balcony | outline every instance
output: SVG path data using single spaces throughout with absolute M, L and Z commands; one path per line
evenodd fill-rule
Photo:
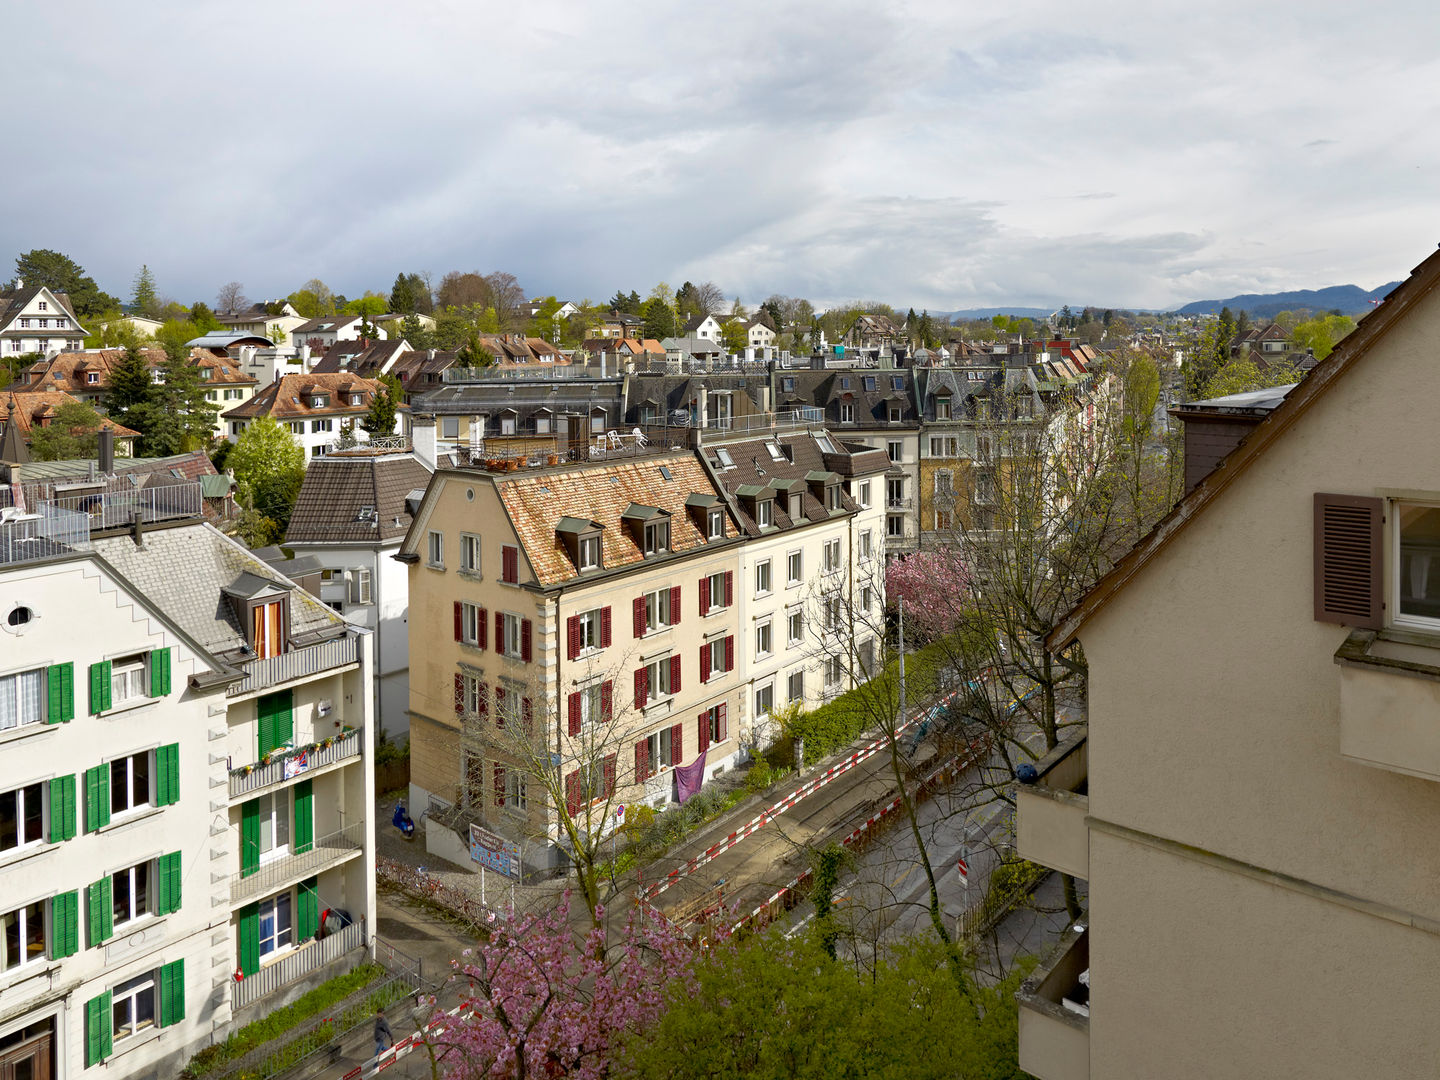
M 907 510 L 911 508 L 913 504 L 913 498 L 906 496 L 887 496 L 886 507 L 889 510 Z
M 1017 851 L 1024 858 L 1066 874 L 1088 879 L 1089 834 L 1086 820 L 1088 813 L 1088 770 L 1087 733 L 1081 732 L 1068 738 L 1036 764 L 1038 776 L 1034 782 L 1017 785 Z
M 257 972 L 233 984 L 232 1011 L 244 1008 L 285 985 L 312 973 L 341 958 L 353 950 L 364 946 L 367 941 L 366 928 L 362 918 L 318 941 L 312 940 L 262 968 Z
M 364 821 L 359 821 L 326 836 L 317 838 L 309 851 L 276 858 L 262 864 L 251 874 L 236 873 L 231 876 L 230 887 L 232 905 L 247 903 L 268 895 L 280 889 L 344 862 L 362 853 L 366 826 Z
M 264 788 L 303 776 L 307 776 L 362 754 L 361 731 L 350 731 L 331 741 L 330 745 L 315 744 L 272 756 L 269 764 L 246 765 L 231 771 L 229 778 L 229 793 L 232 799 L 250 794 Z
M 1090 1080 L 1088 929 L 1067 932 L 1054 958 L 1033 973 L 1017 991 L 1019 1058 L 1019 1067 L 1039 1080 Z
M 1430 637 L 1393 630 L 1379 632 L 1354 630 L 1334 656 L 1340 668 L 1340 751 L 1343 756 L 1363 764 L 1429 780 L 1440 780 L 1440 671 L 1440 651 Z
M 253 660 L 241 665 L 246 674 L 245 678 L 227 688 L 227 697 L 234 697 L 360 662 L 360 642 L 358 636 L 348 634 L 343 637 L 290 651 L 271 658 Z

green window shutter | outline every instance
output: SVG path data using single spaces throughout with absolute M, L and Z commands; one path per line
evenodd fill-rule
M 241 837 L 241 877 L 251 875 L 257 870 L 259 862 L 259 800 L 252 800 L 242 804 Z
M 312 877 L 300 883 L 298 890 L 298 917 L 297 922 L 298 940 L 301 944 L 313 937 L 318 929 L 319 915 L 319 906 L 317 888 L 317 878 Z
M 78 890 L 58 894 L 51 899 L 51 932 L 49 946 L 50 959 L 60 959 L 75 954 L 78 950 L 78 919 L 79 897 Z
M 288 690 L 276 694 L 276 711 L 274 715 L 274 733 L 277 746 L 282 746 L 292 743 L 294 738 L 292 692 Z
M 160 856 L 158 862 L 159 892 L 158 896 L 157 913 L 163 915 L 179 910 L 181 901 L 181 881 L 182 877 L 181 856 L 178 851 Z
M 76 834 L 76 780 L 73 774 L 53 778 L 49 784 L 50 798 L 49 841 L 58 842 L 73 838 Z
M 274 746 L 272 717 L 264 708 L 263 698 L 257 705 L 257 760 L 264 757 Z
M 314 840 L 313 799 L 313 781 L 306 779 L 297 784 L 294 789 L 294 827 L 293 834 L 294 852 L 298 854 L 309 852 L 313 847 Z
M 107 991 L 85 1003 L 85 1068 L 99 1063 L 111 1054 L 113 1049 L 112 1008 L 111 993 Z
M 111 708 L 111 685 L 112 667 L 110 661 L 103 661 L 89 666 L 90 687 L 89 698 L 89 712 L 96 715 Z
M 87 887 L 87 913 L 89 933 L 89 945 L 93 947 L 103 943 L 113 935 L 112 882 L 108 876 Z
M 288 744 L 293 738 L 293 695 L 291 691 L 283 691 L 261 697 L 257 701 L 257 710 L 259 733 L 259 757 L 276 748 Z
M 92 832 L 108 824 L 110 820 L 110 800 L 109 781 L 110 771 L 108 765 L 101 765 L 85 771 L 85 792 L 86 802 L 85 825 L 86 831 Z
M 242 973 L 247 976 L 255 974 L 259 969 L 259 937 L 258 904 L 251 904 L 240 909 L 238 926 L 239 932 L 239 966 Z
M 154 698 L 168 695 L 171 691 L 171 648 L 167 647 L 151 651 L 149 655 L 149 697 Z
M 156 781 L 157 805 L 174 805 L 179 800 L 178 743 L 159 747 L 156 751 Z
M 72 721 L 74 713 L 73 662 L 51 665 L 47 670 L 47 722 L 52 724 Z
M 162 966 L 160 973 L 160 1026 L 168 1026 L 183 1020 L 185 1016 L 184 983 L 184 958 Z

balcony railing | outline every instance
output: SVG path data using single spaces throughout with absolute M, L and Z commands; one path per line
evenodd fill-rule
M 1089 830 L 1086 821 L 1088 813 L 1088 768 L 1087 735 L 1082 731 L 1063 742 L 1036 764 L 1038 776 L 1034 782 L 1017 785 L 1016 817 L 1017 821 L 1017 850 L 1022 857 L 1061 872 L 1088 879 Z
M 48 500 L 50 505 L 66 510 L 87 515 L 92 529 L 101 530 L 131 526 L 137 520 L 147 523 L 201 516 L 203 509 L 202 487 L 198 480 L 157 487 L 58 497 Z
M 317 941 L 312 940 L 278 960 L 264 966 L 257 972 L 233 984 L 232 1009 L 237 1010 L 252 1004 L 283 986 L 318 970 L 366 944 L 366 927 L 363 918 Z
M 317 838 L 309 851 L 285 856 L 263 863 L 253 872 L 246 876 L 242 871 L 231 876 L 231 904 L 245 903 L 275 892 L 289 882 L 311 876 L 360 853 L 363 849 L 366 825 L 363 819 L 326 836 Z
M 1016 994 L 1019 1011 L 1018 1034 L 1020 1068 L 1040 1080 L 1089 1080 L 1090 1069 L 1088 929 L 1067 933 L 1051 962 L 1035 971 Z
M 341 638 L 293 650 L 270 658 L 253 660 L 242 664 L 247 676 L 227 689 L 227 696 L 233 697 L 358 662 L 360 657 L 360 645 L 358 636 L 348 635 Z
M 28 514 L 6 509 L 7 520 L 0 520 L 0 565 L 9 565 L 48 558 L 90 548 L 90 520 L 88 515 L 42 503 L 36 511 Z
M 315 744 L 272 756 L 268 764 L 250 764 L 232 770 L 229 779 L 229 793 L 232 799 L 309 773 L 352 757 L 358 757 L 362 752 L 361 732 L 353 731 L 332 740 L 330 745 Z

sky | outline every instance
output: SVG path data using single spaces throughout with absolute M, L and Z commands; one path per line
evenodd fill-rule
M 9 152 L 0 157 L 0 275 L 15 253 L 46 247 L 70 254 L 108 291 L 128 299 L 137 268 L 148 264 L 162 294 L 188 304 L 238 280 L 252 300 L 284 295 L 317 276 L 338 293 L 388 292 L 397 272 L 510 271 L 531 294 L 603 301 L 617 291 L 711 280 L 752 306 L 773 293 L 806 297 L 819 307 L 860 299 L 939 310 L 1001 305 L 1171 308 L 1198 299 L 1351 283 L 1370 288 L 1406 275 L 1440 240 L 1440 8 L 1432 4 L 1067 2 L 680 3 L 441 0 L 251 3 L 149 0 L 143 5 L 82 1 L 21 5 L 7 14 L 6 86 Z

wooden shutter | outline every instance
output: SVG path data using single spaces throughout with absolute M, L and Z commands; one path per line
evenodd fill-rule
M 182 869 L 180 851 L 161 855 L 158 861 L 159 890 L 157 908 L 157 913 L 163 915 L 178 911 L 181 904 Z
M 495 807 L 504 807 L 506 802 L 506 771 L 504 766 L 498 764 L 493 767 L 494 803 Z
M 565 780 L 566 801 L 567 809 L 572 816 L 578 812 L 581 800 L 580 791 L 580 780 L 578 771 L 574 771 L 566 775 Z
M 482 681 L 477 680 L 476 687 L 476 697 L 478 713 L 478 717 L 483 720 L 488 718 L 489 692 L 488 686 Z
M 483 606 L 477 609 L 476 624 L 476 628 L 477 637 L 476 644 L 478 648 L 483 649 L 487 648 L 488 619 L 488 612 Z
M 1383 625 L 1382 574 L 1382 531 L 1384 504 L 1380 498 L 1318 493 L 1314 497 L 1314 618 L 1318 621 L 1342 624 L 1358 628 L 1380 629 Z
M 648 699 L 648 685 L 646 668 L 640 667 L 634 671 L 634 690 L 635 708 L 644 709 Z
M 254 874 L 259 866 L 259 799 L 241 803 L 241 876 L 245 877 Z
M 580 650 L 580 632 L 579 625 L 580 621 L 578 616 L 572 616 L 567 619 L 567 659 L 572 660 L 578 657 Z
M 601 609 L 600 630 L 600 646 L 605 649 L 611 645 L 612 637 L 612 621 L 611 606 L 607 605 Z
M 504 686 L 496 684 L 495 693 L 497 709 L 496 722 L 497 729 L 504 729 L 506 691 Z
M 725 607 L 734 606 L 733 594 L 734 576 L 733 571 L 725 571 Z
M 637 784 L 644 781 L 649 777 L 648 766 L 648 739 L 642 739 L 635 744 L 635 773 Z
M 725 638 L 725 672 L 733 671 L 734 667 L 734 645 L 735 637 L 732 635 Z
M 73 661 L 50 666 L 47 670 L 47 722 L 52 724 L 71 721 L 74 715 Z
M 600 701 L 601 721 L 607 724 L 611 722 L 613 715 L 613 680 L 605 680 L 600 686 Z
M 108 824 L 110 819 L 109 765 L 101 765 L 85 771 L 85 787 L 86 809 L 85 820 L 87 832 L 93 832 Z
M 518 549 L 513 546 L 502 546 L 502 578 L 505 583 L 518 583 Z
M 569 695 L 568 706 L 568 734 L 573 737 L 580 734 L 582 721 L 581 712 L 581 696 L 579 692 L 574 692 Z
M 171 648 L 167 647 L 151 651 L 148 658 L 148 696 L 152 698 L 167 696 L 171 691 Z
M 239 967 L 243 975 L 248 976 L 256 974 L 259 969 L 259 932 L 258 903 L 252 903 L 240 909 L 238 920 Z
M 111 708 L 111 663 L 106 660 L 89 666 L 89 713 L 98 714 Z
M 158 747 L 156 751 L 156 805 L 173 805 L 179 801 L 178 742 Z
M 522 697 L 522 727 L 524 735 L 528 737 L 533 734 L 533 705 L 531 697 Z
M 458 600 L 453 602 L 454 640 L 458 642 L 463 641 L 463 610 L 462 603 Z
M 709 713 L 707 709 L 699 714 L 697 728 L 698 744 L 697 748 L 700 753 L 707 750 L 710 744 L 710 732 Z
M 669 612 L 670 625 L 679 625 L 681 621 L 682 592 L 680 586 L 673 586 L 670 591 L 670 614 Z
M 101 944 L 113 935 L 113 903 L 111 878 L 107 876 L 87 887 L 87 903 L 88 937 L 89 945 L 93 947 Z
M 718 714 L 719 742 L 725 742 L 728 736 L 727 713 L 727 702 L 721 702 L 718 706 Z
M 710 581 L 709 577 L 702 577 L 699 583 L 699 614 L 702 618 L 707 615 L 709 611 L 710 593 Z
M 317 877 L 311 877 L 300 883 L 297 892 L 297 920 L 298 942 L 302 943 L 308 939 L 313 938 L 319 927 L 319 903 L 317 891 Z
M 521 619 L 521 658 L 523 662 L 528 663 L 532 661 L 532 621 L 528 619 Z
M 456 672 L 453 677 L 454 712 L 457 717 L 462 717 L 465 712 L 465 692 L 464 677 L 462 673 Z
M 51 933 L 49 939 L 49 958 L 60 959 L 75 954 L 79 949 L 78 934 L 78 920 L 79 898 L 78 890 L 56 894 L 51 900 Z
M 273 718 L 267 707 L 266 700 L 262 698 L 257 700 L 257 760 L 263 759 L 275 745 L 273 725 Z
M 50 797 L 48 838 L 50 842 L 59 842 L 73 838 L 76 834 L 76 780 L 74 774 L 68 774 L 51 779 L 49 786 Z
M 681 657 L 678 653 L 673 655 L 669 658 L 670 670 L 670 685 L 671 693 L 679 693 L 681 689 L 681 682 L 682 662 Z
M 643 637 L 646 630 L 646 606 L 644 596 L 635 597 L 632 605 L 633 625 L 633 637 L 638 638 Z
M 504 654 L 505 650 L 504 623 L 504 613 L 500 611 L 496 611 L 494 618 L 494 630 L 495 636 L 494 649 L 497 653 Z
M 311 851 L 314 845 L 314 813 L 313 780 L 305 779 L 296 784 L 294 790 L 294 826 L 293 833 L 294 853 L 299 854 Z
M 162 966 L 160 970 L 160 1026 L 170 1026 L 185 1019 L 185 993 L 184 962 L 183 958 Z
M 612 753 L 604 758 L 603 765 L 603 773 L 604 791 L 602 797 L 607 799 L 613 796 L 616 785 L 617 761 L 617 754 Z
M 85 1068 L 90 1067 L 99 1063 L 112 1054 L 113 1049 L 112 1004 L 111 993 L 107 991 L 85 1003 L 84 1019 L 85 1033 Z
M 683 761 L 683 724 L 674 724 L 671 729 L 671 764 L 677 766 Z

